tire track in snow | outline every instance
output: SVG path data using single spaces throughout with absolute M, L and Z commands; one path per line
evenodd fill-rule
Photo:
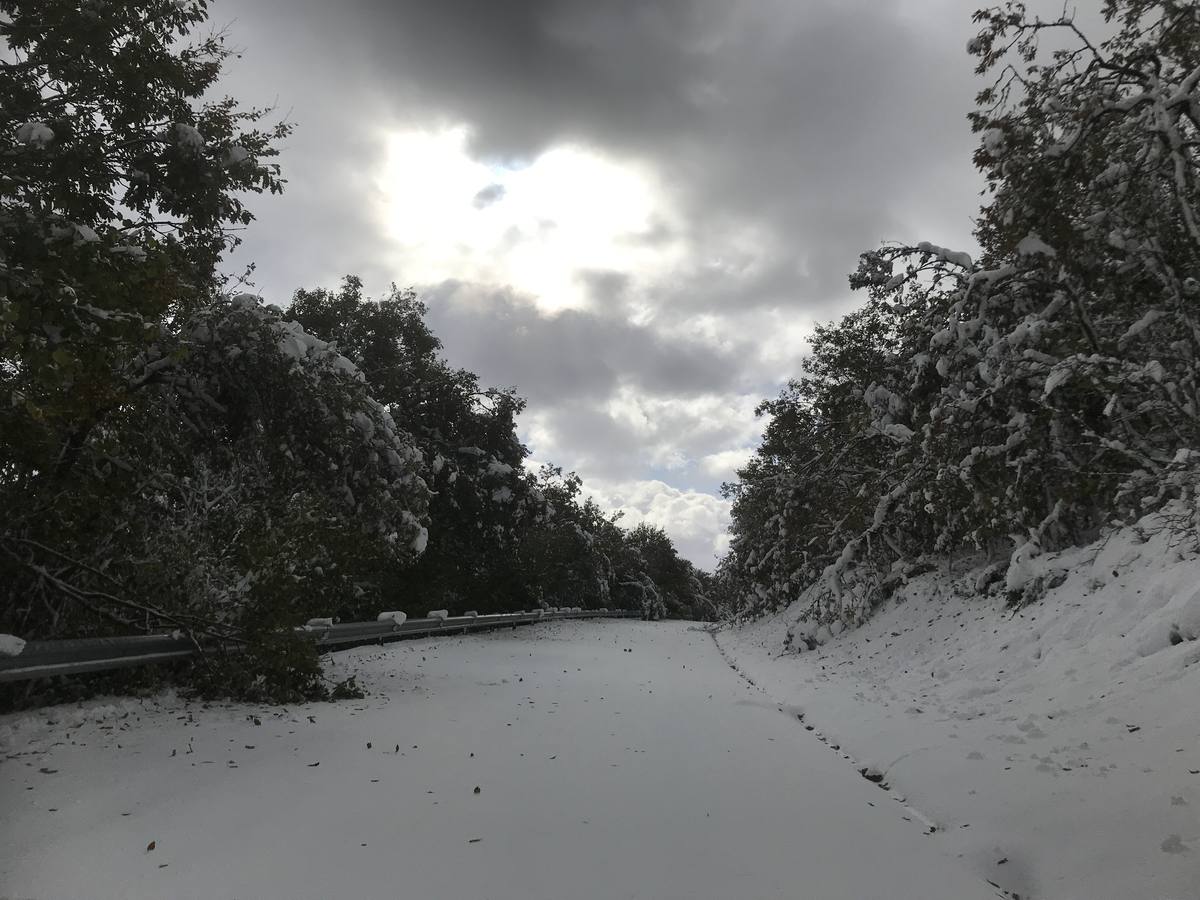
M 888 792 L 890 798 L 897 802 L 905 812 L 915 820 L 924 826 L 926 834 L 932 834 L 942 829 L 933 819 L 908 802 L 904 795 L 892 792 L 886 780 L 886 772 L 882 772 L 869 765 L 863 765 L 850 754 L 845 751 L 838 742 L 832 741 L 813 725 L 807 722 L 802 709 L 780 702 L 754 680 L 730 655 L 720 643 L 714 630 L 709 632 L 716 648 L 728 666 L 743 680 L 765 696 L 779 712 L 793 716 L 803 725 L 805 730 L 822 743 L 838 754 L 842 759 L 851 763 L 861 776 Z
M 748 684 L 764 695 L 779 712 L 792 716 L 803 725 L 804 729 L 852 765 L 860 775 L 888 792 L 888 796 L 906 813 L 902 818 L 922 824 L 926 836 L 945 831 L 936 821 L 908 801 L 904 794 L 893 792 L 886 780 L 886 770 L 880 771 L 868 765 L 863 765 L 841 747 L 840 743 L 832 741 L 813 725 L 807 722 L 802 708 L 781 702 L 755 681 L 753 677 L 742 668 L 720 642 L 717 636 L 717 629 L 706 628 L 718 652 L 729 668 Z M 1033 900 L 1029 897 L 1007 891 L 989 879 L 982 879 L 997 891 L 997 896 L 1014 900 Z

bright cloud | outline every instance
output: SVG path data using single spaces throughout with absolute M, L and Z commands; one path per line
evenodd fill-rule
M 701 460 L 701 467 L 709 475 L 720 478 L 724 481 L 733 481 L 738 469 L 746 465 L 753 455 L 753 448 L 747 447 L 709 454 Z
M 617 481 L 611 482 L 595 480 L 585 482 L 585 488 L 605 510 L 623 513 L 622 526 L 633 527 L 642 522 L 661 527 L 670 534 L 680 554 L 702 568 L 711 569 L 728 544 L 729 503 L 721 498 L 709 493 L 677 488 L 658 480 Z
M 608 158 L 579 145 L 555 145 L 524 165 L 489 164 L 473 158 L 468 151 L 469 129 L 462 126 L 435 131 L 403 131 L 389 135 L 385 162 L 378 183 L 385 229 L 399 258 L 398 266 L 409 282 L 434 283 L 447 279 L 504 285 L 530 295 L 542 309 L 583 308 L 588 305 L 587 283 L 579 278 L 580 271 L 630 271 L 651 278 L 677 264 L 685 251 L 680 241 L 649 242 L 630 239 L 646 233 L 671 215 L 668 201 L 650 168 Z

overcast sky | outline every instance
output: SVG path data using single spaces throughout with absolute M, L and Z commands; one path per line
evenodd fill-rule
M 334 286 L 346 272 L 360 274 L 373 295 L 395 283 L 418 289 L 448 358 L 497 386 L 514 386 L 530 402 L 520 427 L 533 458 L 576 470 L 601 504 L 665 527 L 686 557 L 708 569 L 723 550 L 727 508 L 717 491 L 756 446 L 762 427 L 752 410 L 798 371 L 812 325 L 846 312 L 857 302 L 846 285 L 859 253 L 887 241 L 928 241 L 969 251 L 980 183 L 969 161 L 974 142 L 965 118 L 979 85 L 965 48 L 976 3 L 959 0 L 691 0 L 511 0 L 217 0 L 211 14 L 245 55 L 228 66 L 225 87 L 245 103 L 274 105 L 298 126 L 282 150 L 287 192 L 252 203 L 257 218 L 234 262 L 257 262 L 256 285 L 270 302 L 285 302 L 296 287 Z

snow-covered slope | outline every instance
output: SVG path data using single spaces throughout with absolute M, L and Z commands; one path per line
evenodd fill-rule
M 1020 897 L 1065 900 L 1200 899 L 1200 639 L 1200 561 L 1194 551 L 1196 537 L 1162 531 L 1152 519 L 1114 533 L 1089 547 L 1031 559 L 1023 576 L 1057 584 L 1042 600 L 1017 612 L 1006 607 L 1001 583 L 988 595 L 976 589 L 978 573 L 929 573 L 908 583 L 867 625 L 805 650 L 806 624 L 796 624 L 802 605 L 718 635 L 718 641 L 737 667 L 779 701 L 802 707 L 811 726 L 865 765 L 877 766 L 891 785 L 944 829 L 949 846 L 980 874 Z

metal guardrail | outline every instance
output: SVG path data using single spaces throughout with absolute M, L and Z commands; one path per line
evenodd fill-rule
M 10 682 L 62 675 L 73 675 L 186 659 L 197 651 L 189 639 L 171 634 L 28 641 L 18 656 L 0 656 L 0 682 Z M 412 619 L 399 623 L 391 620 L 304 626 L 298 630 L 312 637 L 320 651 L 337 649 L 356 644 L 383 643 L 410 638 L 443 634 L 459 634 L 532 624 L 542 621 L 593 618 L 643 618 L 640 612 L 624 610 L 539 611 L 502 614 Z

